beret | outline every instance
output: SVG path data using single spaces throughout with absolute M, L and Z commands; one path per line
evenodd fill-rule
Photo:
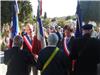
M 82 26 L 82 29 L 85 30 L 90 30 L 94 27 L 93 26 L 92 24 L 84 24 L 86 25 Z

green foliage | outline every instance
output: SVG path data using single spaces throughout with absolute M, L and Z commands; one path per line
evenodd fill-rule
M 71 16 L 67 16 L 66 19 L 67 20 L 71 19 L 73 17 Z
M 23 22 L 27 20 L 28 19 L 32 20 L 32 13 L 31 15 L 32 11 L 32 7 L 29 1 L 18 1 L 19 10 L 19 14 L 18 17 L 19 17 L 19 21 Z M 12 10 L 12 2 L 14 1 L 1 1 L 1 24 L 3 27 L 3 24 L 10 23 L 11 22 Z M 1 28 L 2 28 L 2 27 L 1 26 Z
M 72 16 L 68 16 L 64 19 L 67 20 L 71 20 L 69 19 L 75 20 L 76 18 L 76 16 L 74 15 Z
M 50 23 L 50 19 L 44 19 L 43 23 L 44 27 L 48 26 Z
M 58 21 L 57 21 L 59 26 L 64 27 L 65 23 L 65 19 L 61 18 L 59 18 Z
M 7 48 L 5 43 L 3 42 L 2 41 L 1 47 L 1 51 L 3 51 Z
M 5 24 L 9 22 L 11 22 L 11 17 L 12 13 L 11 10 L 12 12 L 11 5 L 11 1 L 1 1 L 1 29 L 3 26 L 3 24 Z
M 19 21 L 24 22 L 30 19 L 31 21 L 32 19 L 32 7 L 29 1 L 20 1 L 18 2 L 19 6 Z

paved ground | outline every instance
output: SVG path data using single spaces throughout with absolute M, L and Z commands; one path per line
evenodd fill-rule
M 6 65 L 2 64 L 0 64 L 0 75 L 6 75 L 7 67 Z
M 6 75 L 7 67 L 5 64 L 0 64 L 0 75 Z M 38 72 L 39 74 L 37 75 L 40 75 L 40 72 Z M 31 74 L 32 75 L 32 71 Z

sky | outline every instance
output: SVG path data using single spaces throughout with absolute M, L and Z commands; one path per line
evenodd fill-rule
M 46 13 L 47 11 L 47 17 L 53 18 L 54 17 L 60 17 L 65 16 L 74 15 L 76 11 L 77 1 L 78 0 L 42 0 L 42 11 L 43 9 L 42 14 L 43 16 L 45 11 Z M 30 0 L 32 4 L 33 9 L 33 13 L 35 16 L 37 12 L 37 8 L 38 2 L 37 1 L 39 0 Z

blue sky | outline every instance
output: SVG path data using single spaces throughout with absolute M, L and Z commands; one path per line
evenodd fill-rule
M 49 17 L 53 17 L 51 18 L 55 17 L 59 17 L 71 15 L 74 15 L 76 11 L 77 1 L 78 0 L 42 0 L 42 4 L 43 2 L 42 7 L 43 11 L 42 12 L 44 16 L 44 12 L 47 12 L 47 16 Z M 37 0 L 30 0 L 32 4 L 33 8 L 33 14 L 36 15 L 37 11 L 37 3 L 38 5 Z

